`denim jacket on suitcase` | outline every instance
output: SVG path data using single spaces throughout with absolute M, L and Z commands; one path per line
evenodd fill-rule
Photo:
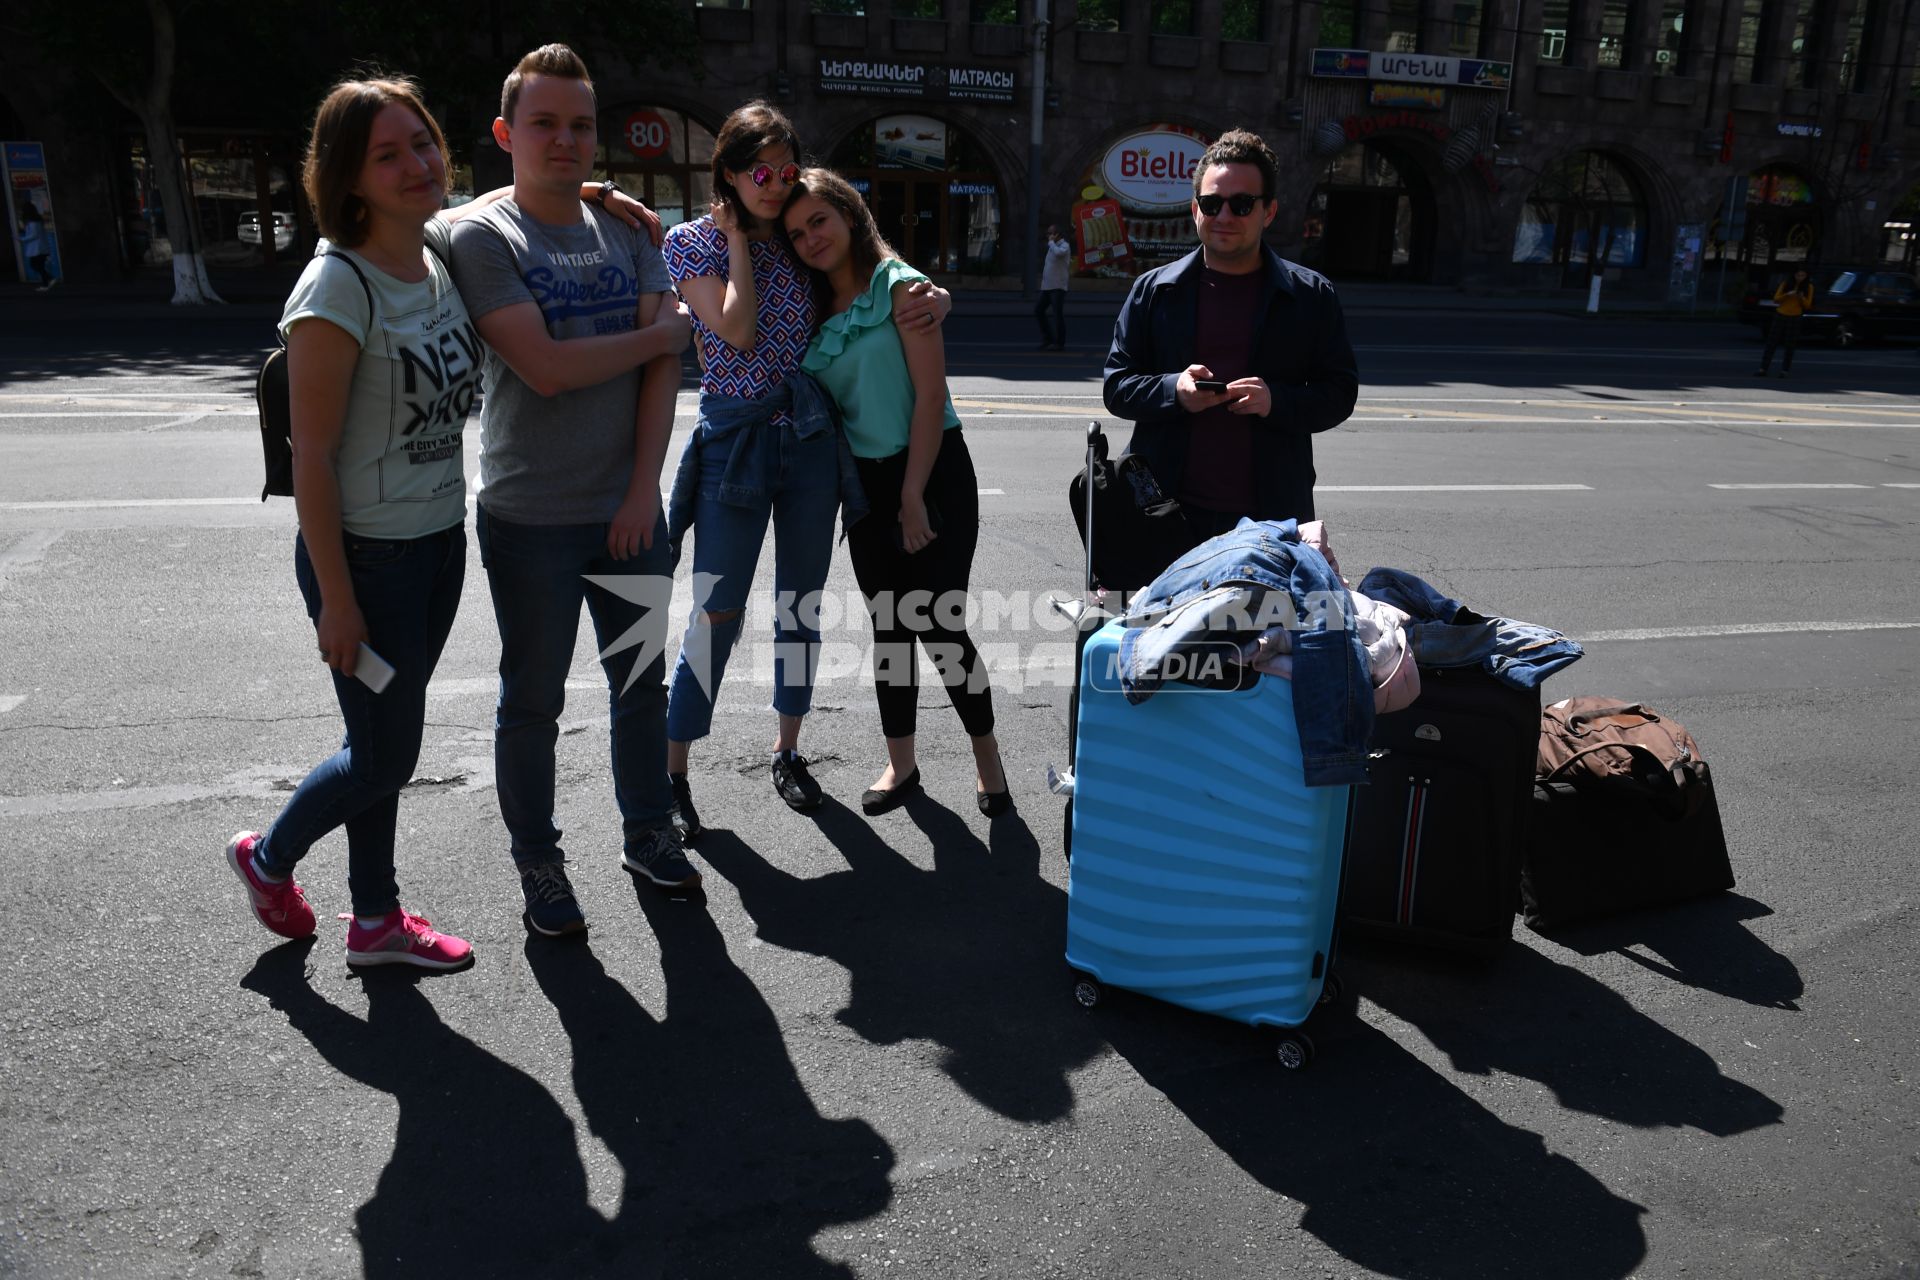
M 1295 520 L 1259 522 L 1243 518 L 1234 530 L 1204 542 L 1173 564 L 1136 598 L 1127 618 L 1131 626 L 1119 644 L 1120 684 L 1127 698 L 1136 704 L 1149 698 L 1164 683 L 1160 673 L 1168 656 L 1224 637 L 1215 610 L 1179 607 L 1226 588 L 1251 583 L 1259 596 L 1224 633 L 1245 640 L 1272 625 L 1277 605 L 1292 610 L 1280 615 L 1293 630 L 1293 697 L 1308 786 L 1364 785 L 1375 712 L 1366 651 L 1355 625 L 1351 595 L 1320 553 L 1300 542 Z M 1285 601 L 1263 599 L 1270 593 L 1285 593 Z

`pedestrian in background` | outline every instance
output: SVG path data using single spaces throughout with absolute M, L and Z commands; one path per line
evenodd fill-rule
M 838 406 L 871 513 L 848 532 L 849 553 L 872 623 L 874 679 L 889 764 L 861 799 L 863 812 L 875 816 L 893 809 L 921 788 L 915 746 L 918 691 L 916 638 L 925 646 L 971 741 L 976 767 L 976 804 L 984 815 L 995 817 L 1012 807 L 999 754 L 989 678 L 964 624 L 966 596 L 979 529 L 977 476 L 945 382 L 944 340 L 938 330 L 895 323 L 896 309 L 910 300 L 913 286 L 926 278 L 885 243 L 866 201 L 844 178 L 824 169 L 808 169 L 799 176 L 782 217 L 788 244 L 812 272 L 822 320 L 801 367 L 823 385 Z M 906 602 L 921 595 L 931 602 L 921 611 Z
M 444 137 L 410 81 L 381 79 L 341 83 L 323 101 L 314 123 L 302 181 L 330 249 L 309 261 L 286 305 L 280 327 L 287 346 L 296 511 L 295 574 L 346 724 L 345 745 L 305 777 L 265 834 L 243 830 L 228 843 L 226 855 L 262 925 L 282 936 L 301 939 L 316 932 L 315 914 L 292 875 L 296 865 L 324 835 L 344 825 L 353 916 L 346 935 L 346 961 L 355 966 L 398 963 L 445 971 L 471 963 L 471 946 L 400 907 L 395 868 L 398 799 L 415 768 L 423 734 L 428 683 L 452 627 L 462 588 L 466 560 L 463 422 L 480 385 L 479 340 L 446 265 L 447 224 L 435 218 L 449 188 Z M 379 685 L 369 651 L 392 668 Z M 415 377 L 425 367 L 442 371 L 444 385 Z
M 32 275 L 42 281 L 36 291 L 48 292 L 60 282 L 52 273 L 50 267 L 51 245 L 49 235 L 39 208 L 29 198 L 22 209 L 18 237 L 22 244 L 22 251 Z
M 1814 287 L 1806 267 L 1795 269 L 1790 280 L 1783 281 L 1775 291 L 1776 312 L 1769 324 L 1761 363 L 1754 376 L 1763 377 L 1767 375 L 1776 347 L 1782 351 L 1781 379 L 1788 376 L 1804 315 L 1813 307 Z
M 1037 349 L 1065 350 L 1065 301 L 1069 285 L 1071 245 L 1061 234 L 1057 224 L 1049 224 L 1042 267 L 1039 299 L 1034 313 L 1041 331 L 1041 341 Z M 1049 327 L 1049 309 L 1052 313 L 1052 323 Z

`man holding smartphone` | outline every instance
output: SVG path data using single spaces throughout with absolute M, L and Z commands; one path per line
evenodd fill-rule
M 1313 520 L 1312 434 L 1338 426 L 1353 413 L 1359 380 L 1336 292 L 1323 276 L 1280 257 L 1261 238 L 1276 214 L 1277 157 L 1257 134 L 1235 128 L 1212 143 L 1195 168 L 1192 214 L 1201 245 L 1193 254 L 1140 276 L 1118 317 L 1105 371 L 1104 400 L 1110 413 L 1137 423 L 1127 451 L 1144 459 L 1163 491 L 1178 498 L 1197 542 L 1234 528 L 1240 518 Z

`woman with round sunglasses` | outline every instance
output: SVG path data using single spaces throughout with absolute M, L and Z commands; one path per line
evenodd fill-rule
M 801 147 L 792 122 L 770 104 L 755 100 L 731 113 L 716 136 L 712 164 L 713 203 L 709 215 L 670 229 L 664 249 L 668 270 L 690 310 L 702 367 L 698 422 L 682 456 L 669 503 L 669 535 L 677 553 L 689 528 L 694 530 L 692 615 L 669 686 L 668 769 L 682 835 L 693 840 L 702 831 L 687 776 L 690 744 L 710 733 L 714 707 L 743 618 L 768 522 L 774 526 L 774 709 L 778 717 L 770 770 L 776 794 L 797 812 L 815 809 L 823 796 L 797 746 L 819 659 L 818 604 L 829 571 L 836 511 L 852 526 L 866 509 L 850 454 L 825 395 L 800 367 L 817 322 L 813 292 L 805 270 L 774 240 L 780 212 L 800 171 Z M 927 283 L 902 310 L 902 323 L 933 330 L 951 306 L 950 296 Z
M 782 217 L 787 243 L 811 271 L 822 320 L 801 366 L 820 382 L 838 405 L 871 514 L 848 532 L 849 552 L 874 633 L 874 682 L 889 763 L 860 801 L 869 817 L 893 810 L 921 789 L 915 742 L 918 693 L 916 639 L 926 648 L 970 739 L 976 767 L 976 802 L 982 813 L 994 818 L 1012 807 L 994 732 L 994 712 L 986 670 L 964 624 L 966 596 L 980 524 L 976 473 L 945 383 L 944 340 L 939 333 L 900 321 L 899 310 L 923 276 L 887 245 L 864 198 L 843 178 L 829 170 L 809 168 L 797 177 Z M 925 609 L 910 604 L 924 593 Z

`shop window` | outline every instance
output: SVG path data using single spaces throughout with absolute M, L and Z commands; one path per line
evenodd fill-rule
M 1318 43 L 1319 47 L 1334 48 L 1356 48 L 1356 22 L 1357 0 L 1329 0 L 1322 6 Z
M 1766 267 L 1781 263 L 1801 263 L 1813 260 L 1819 246 L 1820 220 L 1814 188 L 1801 173 L 1787 166 L 1771 166 L 1749 173 L 1747 181 L 1745 232 L 1740 245 L 1726 247 L 1743 264 Z
M 1626 64 L 1628 34 L 1631 21 L 1631 7 L 1628 0 L 1603 0 L 1601 11 L 1601 24 L 1597 63 L 1601 68 L 1618 69 Z
M 976 25 L 1018 25 L 1020 21 L 1018 0 L 970 0 L 970 21 Z
M 1664 0 L 1653 59 L 1653 70 L 1656 75 L 1685 75 L 1684 36 L 1688 5 L 1687 0 Z
M 892 16 L 904 18 L 938 19 L 944 17 L 943 0 L 892 0 Z
M 1302 230 L 1302 262 L 1337 279 L 1420 280 L 1427 278 L 1431 264 L 1431 246 L 1435 217 L 1431 190 L 1420 170 L 1386 144 L 1369 142 L 1350 145 L 1328 161 L 1308 206 Z
M 1417 52 L 1419 47 L 1420 0 L 1387 0 L 1387 31 L 1385 52 Z
M 992 161 L 969 133 L 935 117 L 904 114 L 883 117 L 853 131 L 834 152 L 830 163 L 864 194 L 882 234 L 901 257 L 929 275 L 995 275 L 1001 271 L 1002 195 Z
M 1865 92 L 1869 85 L 1868 62 L 1864 56 L 1867 33 L 1879 29 L 1881 13 L 1881 0 L 1855 0 L 1849 16 L 1844 48 L 1836 86 L 1843 91 Z M 1914 85 L 1916 91 L 1920 93 L 1920 68 L 1916 68 Z
M 1808 88 L 1818 86 L 1821 82 L 1818 60 L 1819 44 L 1816 22 L 1816 6 L 1813 0 L 1799 0 L 1790 41 L 1786 72 L 1786 85 L 1790 88 Z
M 1738 83 L 1754 83 L 1758 67 L 1757 53 L 1764 9 L 1763 0 L 1742 0 L 1739 12 L 1733 73 L 1733 82 Z
M 667 227 L 706 215 L 711 198 L 711 168 L 714 140 L 712 130 L 678 109 L 628 104 L 603 111 L 600 123 L 600 143 L 596 152 L 596 177 L 612 177 L 626 190 L 652 207 Z
M 1448 28 L 1448 52 L 1454 56 L 1472 57 L 1479 54 L 1483 13 L 1483 0 L 1455 0 L 1450 7 L 1450 20 Z
M 1563 268 L 1563 283 L 1572 285 L 1584 282 L 1596 258 L 1607 267 L 1643 267 L 1649 225 L 1647 204 L 1639 189 L 1620 166 L 1602 152 L 1584 151 L 1572 154 L 1543 171 L 1527 198 L 1516 233 L 1512 255 L 1514 263 L 1553 265 Z
M 1194 35 L 1194 0 L 1151 0 L 1150 11 L 1150 29 L 1155 35 L 1189 36 Z
M 1124 0 L 1080 0 L 1077 9 L 1077 26 L 1088 30 L 1117 32 L 1123 30 L 1125 5 Z
M 1542 25 L 1538 61 L 1545 63 L 1559 64 L 1565 61 L 1570 15 L 1569 0 L 1544 0 L 1541 11 Z
M 1247 41 L 1258 41 L 1264 39 L 1265 17 L 1265 0 L 1222 0 L 1221 15 L 1221 39 Z

